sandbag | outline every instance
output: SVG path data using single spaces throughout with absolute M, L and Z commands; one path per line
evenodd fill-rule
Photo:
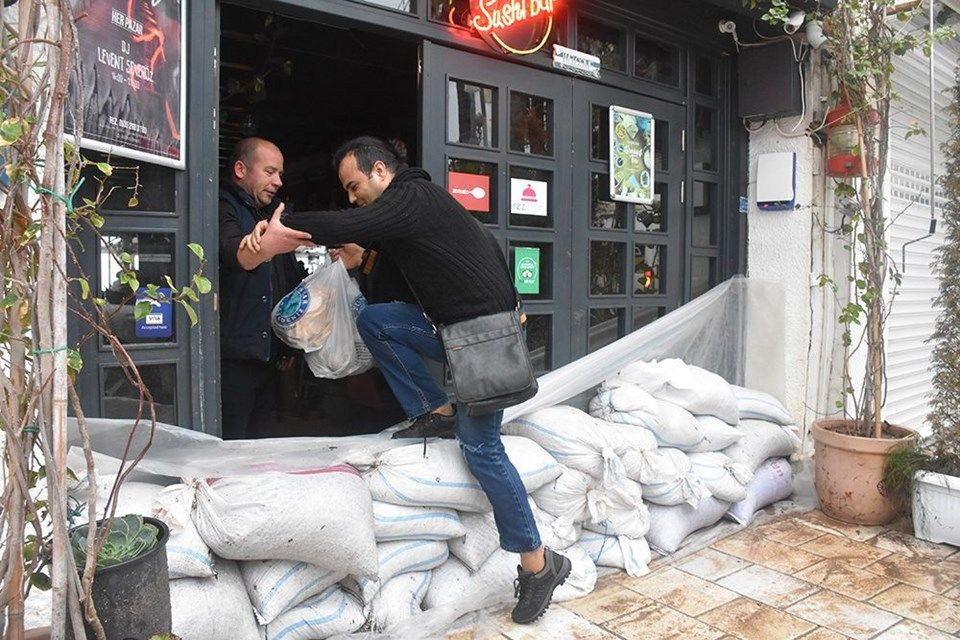
M 720 376 L 696 366 L 686 364 L 677 359 L 668 359 L 660 361 L 635 362 L 622 369 L 616 377 L 623 381 L 638 385 L 656 398 L 667 401 L 682 407 L 694 415 L 712 415 L 730 424 L 737 424 L 739 417 L 737 401 L 729 383 Z
M 421 612 L 421 605 L 432 577 L 432 571 L 420 571 L 401 574 L 391 579 L 384 584 L 372 602 L 370 616 L 371 624 L 373 631 L 386 631 L 395 625 Z
M 403 573 L 429 570 L 444 563 L 449 555 L 448 545 L 446 541 L 420 540 L 422 541 L 405 541 L 385 542 L 377 544 L 378 562 L 378 572 L 376 580 L 365 577 L 357 577 L 358 595 L 363 604 L 370 604 L 382 585 L 394 577 Z
M 644 538 L 635 539 L 585 532 L 574 547 L 580 549 L 586 553 L 597 566 L 613 567 L 624 570 L 629 575 L 635 577 L 649 574 L 649 563 L 651 559 L 651 554 L 649 546 Z
M 712 495 L 721 501 L 730 502 L 737 502 L 745 498 L 747 494 L 747 487 L 755 475 L 744 465 L 732 461 L 729 457 L 720 452 L 688 453 L 688 458 L 692 466 L 692 472 L 697 476 Z
M 651 525 L 647 535 L 647 540 L 651 548 L 665 555 L 673 554 L 688 535 L 702 528 L 713 525 L 721 519 L 730 505 L 711 496 L 701 502 L 698 507 L 685 504 L 670 507 L 655 505 L 649 505 Z
M 247 561 L 239 563 L 241 573 L 246 590 L 258 621 L 262 624 L 270 623 L 282 613 L 310 598 L 325 591 L 334 584 L 345 578 L 347 574 L 337 572 L 304 562 L 281 560 L 263 560 L 261 561 Z
M 443 440 L 427 444 L 426 458 L 421 444 L 408 445 L 388 450 L 379 455 L 375 467 L 364 474 L 370 492 L 375 500 L 401 505 L 443 507 L 464 511 L 482 512 L 491 510 L 492 506 L 475 478 L 471 474 L 457 442 L 453 440 Z M 556 478 L 562 471 L 561 465 L 539 445 L 526 438 L 504 436 L 503 443 L 508 456 L 515 466 L 527 491 L 532 491 Z
M 743 437 L 743 433 L 737 428 L 713 416 L 696 416 L 703 437 L 701 441 L 686 451 L 691 453 L 720 451 L 733 444 Z
M 457 512 L 451 509 L 397 505 L 373 500 L 374 534 L 377 542 L 384 542 L 402 540 L 444 540 L 465 535 L 466 531 Z
M 756 512 L 766 506 L 789 497 L 793 492 L 793 472 L 789 461 L 783 458 L 772 458 L 763 463 L 757 470 L 752 481 L 746 491 L 746 497 L 730 507 L 726 514 L 728 518 L 742 525 L 747 525 L 752 521 Z
M 170 581 L 170 598 L 172 621 L 172 632 L 183 640 L 260 640 L 261 635 L 236 562 L 217 559 L 217 576 L 208 578 L 188 578 Z
M 655 432 L 659 430 L 661 418 L 658 406 L 658 400 L 638 386 L 631 384 L 609 384 L 605 382 L 598 389 L 596 395 L 589 400 L 588 410 L 590 415 L 602 420 L 619 423 L 639 426 Z
M 642 483 L 643 499 L 652 504 L 670 506 L 685 503 L 696 506 L 710 494 L 697 475 L 693 473 L 691 462 L 685 452 L 672 448 L 661 448 L 647 455 L 652 468 L 657 469 L 658 473 L 651 478 L 649 482 Z
M 738 412 L 741 419 L 752 419 L 763 420 L 783 425 L 794 424 L 794 419 L 781 402 L 770 394 L 760 391 L 754 390 L 732 384 L 732 389 L 737 401 Z
M 266 627 L 266 640 L 322 640 L 338 634 L 351 633 L 358 630 L 365 623 L 365 616 L 361 605 L 335 584 L 323 593 L 312 598 L 282 614 Z
M 580 471 L 564 468 L 563 473 L 555 480 L 533 493 L 532 498 L 539 508 L 558 519 L 554 524 L 554 528 L 563 523 L 589 523 L 584 526 L 596 527 L 603 531 L 638 537 L 644 536 L 649 525 L 646 508 L 642 503 L 642 490 L 639 484 L 627 478 L 622 478 L 606 487 L 599 481 Z
M 218 556 L 240 560 L 295 560 L 317 564 L 324 568 L 360 576 L 375 576 L 377 571 L 377 552 L 374 539 L 371 497 L 359 473 L 350 466 L 340 465 L 292 473 L 271 472 L 247 476 L 236 476 L 195 482 L 197 498 L 193 519 L 202 538 Z
M 791 428 L 778 425 L 771 422 L 755 420 L 742 420 L 739 428 L 745 435 L 737 442 L 722 451 L 733 461 L 742 464 L 754 472 L 766 460 L 773 457 L 789 457 L 799 450 L 801 443 L 799 438 Z

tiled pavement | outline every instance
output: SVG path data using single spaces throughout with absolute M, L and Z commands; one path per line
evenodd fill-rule
M 644 639 L 713 640 L 739 638 L 747 640 L 829 640 L 851 638 L 860 640 L 945 639 L 960 637 L 960 550 L 950 546 L 929 544 L 892 528 L 853 526 L 834 521 L 817 511 L 786 516 L 731 535 L 694 554 L 657 567 L 651 574 L 635 579 L 618 572 L 599 579 L 595 591 L 585 598 L 553 606 L 538 623 L 525 627 L 514 625 L 505 612 L 483 625 L 449 634 L 449 640 L 589 640 Z

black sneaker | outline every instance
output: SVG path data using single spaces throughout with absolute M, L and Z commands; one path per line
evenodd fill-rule
M 457 415 L 446 416 L 436 413 L 427 413 L 415 419 L 410 426 L 397 431 L 392 435 L 392 439 L 407 438 L 424 438 L 435 437 L 453 439 L 457 420 Z
M 518 576 L 514 583 L 515 589 L 515 595 L 519 600 L 512 613 L 512 618 L 515 623 L 522 624 L 530 624 L 539 618 L 549 606 L 555 589 L 564 583 L 571 570 L 571 563 L 568 558 L 545 547 L 545 566 L 540 572 L 536 573 L 525 571 L 518 565 Z

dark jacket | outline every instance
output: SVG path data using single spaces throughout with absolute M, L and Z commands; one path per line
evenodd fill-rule
M 416 298 L 410 290 L 406 280 L 393 259 L 382 248 L 379 243 L 373 243 L 366 248 L 360 267 L 357 271 L 357 279 L 362 293 L 369 304 L 400 302 L 417 304 Z

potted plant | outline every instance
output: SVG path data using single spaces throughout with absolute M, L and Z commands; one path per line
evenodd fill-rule
M 171 630 L 171 610 L 166 551 L 169 530 L 163 522 L 157 519 L 133 514 L 98 522 L 97 529 L 101 531 L 109 524 L 109 531 L 98 546 L 92 592 L 94 604 L 106 638 L 146 640 L 158 634 L 169 634 Z M 71 529 L 70 539 L 75 561 L 80 571 L 87 565 L 88 524 Z M 94 631 L 88 628 L 86 633 L 94 638 Z

